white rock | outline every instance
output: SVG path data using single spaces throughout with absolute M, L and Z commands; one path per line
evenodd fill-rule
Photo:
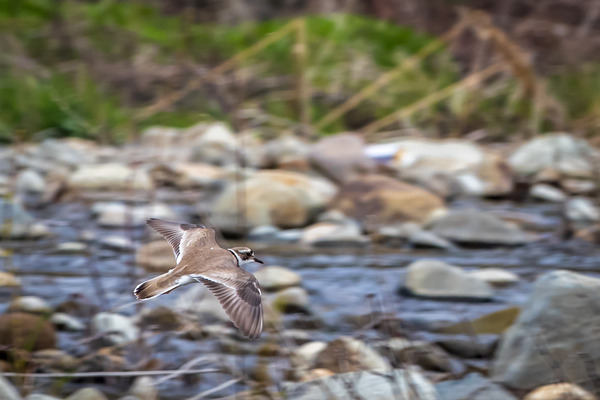
M 92 210 L 100 210 L 98 217 L 98 225 L 106 227 L 144 226 L 146 221 L 150 217 L 171 220 L 177 220 L 178 216 L 172 210 L 169 206 L 161 203 L 156 203 L 146 206 L 131 206 L 121 203 L 106 203 L 103 205 L 98 205 Z
M 22 296 L 14 299 L 9 305 L 8 310 L 11 312 L 22 312 L 26 313 L 48 315 L 52 313 L 52 309 L 48 303 L 43 299 L 39 297 L 33 296 Z
M 105 312 L 101 312 L 92 318 L 91 326 L 94 334 L 104 334 L 102 340 L 112 345 L 117 345 L 131 342 L 137 339 L 139 330 L 131 320 L 130 318 L 119 314 Z
M 566 206 L 566 214 L 569 220 L 579 222 L 594 222 L 600 220 L 600 212 L 594 204 L 589 198 L 579 197 L 573 197 L 567 201 Z
M 5 400 L 20 400 L 22 399 L 19 393 L 15 387 L 5 378 L 0 374 L 0 399 Z
M 445 298 L 460 298 L 486 300 L 493 297 L 493 290 L 489 284 L 481 280 L 470 275 L 459 267 L 453 266 L 437 260 L 424 259 L 414 262 L 408 266 L 406 273 L 406 280 L 404 286 L 410 293 L 419 296 Z
M 158 400 L 158 391 L 155 384 L 153 379 L 147 376 L 143 376 L 137 378 L 130 389 L 129 394 L 141 400 Z
M 290 287 L 276 293 L 273 298 L 271 304 L 274 309 L 280 312 L 294 312 L 298 311 L 307 312 L 309 308 L 309 299 L 308 294 L 305 289 L 298 287 Z
M 564 192 L 557 188 L 553 186 L 546 184 L 539 183 L 533 186 L 530 190 L 530 195 L 535 198 L 540 200 L 552 202 L 562 202 L 566 200 L 567 196 Z
M 295 349 L 291 355 L 290 359 L 293 365 L 298 368 L 311 368 L 314 364 L 319 353 L 327 347 L 327 343 L 318 341 L 312 341 L 304 344 Z
M 262 289 L 268 291 L 277 290 L 293 286 L 297 286 L 301 284 L 302 279 L 299 274 L 287 268 L 279 266 L 267 266 L 260 269 L 254 274 L 260 284 Z
M 75 317 L 65 313 L 58 312 L 58 313 L 53 314 L 50 320 L 58 329 L 62 330 L 75 332 L 84 331 L 86 328 L 85 324 Z
M 488 283 L 494 286 L 505 286 L 514 284 L 519 282 L 519 276 L 511 272 L 504 269 L 496 268 L 486 268 L 475 271 L 471 271 L 468 273 L 470 277 L 471 276 Z
M 104 189 L 113 190 L 130 190 L 134 189 L 143 190 L 148 190 L 152 188 L 153 184 L 147 172 L 142 169 L 133 169 L 123 164 L 113 163 L 108 164 L 86 165 L 82 166 L 71 175 L 68 180 L 68 185 L 73 189 L 86 190 L 100 190 Z
M 369 243 L 368 237 L 362 236 L 359 224 L 350 220 L 343 225 L 326 222 L 320 222 L 305 228 L 301 241 L 304 244 L 316 247 L 329 247 L 342 246 L 351 247 L 365 245 Z
M 127 237 L 118 235 L 111 235 L 100 238 L 100 244 L 104 247 L 115 250 L 121 251 L 125 251 L 125 252 L 133 250 L 135 246 L 131 239 Z
M 46 186 L 44 178 L 37 172 L 32 169 L 27 169 L 22 171 L 17 175 L 16 182 L 16 188 L 17 192 L 36 193 L 41 193 L 45 191 Z

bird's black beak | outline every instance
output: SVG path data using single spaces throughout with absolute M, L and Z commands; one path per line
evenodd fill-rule
M 255 257 L 254 256 L 253 261 L 261 264 L 263 264 L 265 263 L 261 260 Z

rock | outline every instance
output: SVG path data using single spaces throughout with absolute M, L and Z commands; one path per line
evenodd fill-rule
M 298 369 L 308 369 L 313 367 L 320 352 L 324 350 L 327 346 L 327 343 L 318 341 L 312 341 L 304 344 L 295 349 L 292 353 L 290 357 L 290 361 L 293 366 Z
M 84 388 L 78 390 L 66 398 L 65 400 L 108 400 L 104 394 L 98 390 L 94 388 Z
M 94 141 L 77 138 L 66 138 L 64 139 L 46 139 L 39 145 L 39 154 L 46 158 L 65 166 L 72 168 L 85 163 L 95 162 L 96 158 L 95 153 L 98 147 Z
M 389 226 L 382 226 L 377 229 L 375 233 L 375 237 L 377 241 L 386 244 L 397 245 L 399 240 L 401 242 L 407 241 L 415 247 L 432 248 L 439 248 L 447 250 L 453 250 L 456 248 L 452 243 L 445 239 L 440 237 L 434 233 L 423 230 L 418 224 L 411 222 Z
M 436 219 L 429 224 L 429 229 L 434 233 L 449 240 L 462 244 L 483 246 L 504 245 L 509 246 L 525 244 L 532 241 L 531 237 L 513 224 L 505 222 L 490 214 L 473 210 L 461 210 L 459 211 L 454 211 L 445 216 Z
M 184 314 L 192 319 L 202 321 L 202 324 L 209 324 L 217 322 L 228 322 L 229 318 L 214 295 L 203 285 L 199 284 L 194 284 L 177 298 L 173 307 L 176 312 Z
M 462 334 L 466 335 L 481 334 L 501 334 L 507 330 L 514 322 L 517 318 L 520 312 L 520 308 L 516 307 L 510 307 L 508 308 L 486 314 L 482 316 L 468 321 L 464 321 L 438 328 L 436 331 L 440 333 L 453 334 Z
M 129 391 L 130 395 L 134 396 L 140 400 L 158 400 L 158 391 L 155 384 L 153 379 L 147 376 L 143 376 L 137 378 L 134 382 Z
M 370 172 L 374 169 L 374 165 L 370 159 L 366 156 L 364 149 L 364 142 L 361 136 L 354 134 L 337 134 L 339 135 L 328 136 L 323 138 L 313 146 L 310 152 L 310 160 L 313 166 L 320 171 L 326 176 L 336 182 L 341 183 L 347 182 L 357 177 L 357 175 Z
M 195 142 L 191 160 L 195 162 L 201 162 L 219 166 L 236 163 L 236 153 L 237 143 L 236 138 L 228 126 L 220 122 L 216 122 L 204 128 L 204 132 Z M 195 129 L 193 127 L 187 129 Z
M 579 357 L 568 355 L 585 354 L 590 363 L 597 363 L 600 358 L 600 351 L 594 338 L 600 327 L 600 316 L 596 311 L 600 305 L 600 298 L 596 295 L 600 289 L 600 280 L 570 271 L 559 270 L 545 273 L 536 279 L 531 295 L 513 326 L 506 332 L 501 342 L 493 366 L 492 379 L 508 387 L 523 390 L 531 390 L 540 386 L 553 383 L 556 377 L 556 371 L 548 367 L 549 358 L 559 360 L 562 371 L 568 371 L 569 379 L 575 382 L 589 382 L 589 371 L 585 362 Z
M 472 335 L 442 335 L 435 337 L 434 342 L 449 353 L 464 358 L 474 358 L 478 359 L 485 358 L 491 358 L 497 346 L 499 336 L 491 334 L 477 334 L 476 336 Z
M 20 279 L 10 273 L 0 271 L 0 287 L 20 287 L 21 285 Z
M 10 312 L 18 312 L 27 313 L 45 316 L 49 316 L 52 312 L 52 309 L 48 303 L 44 300 L 38 297 L 34 296 L 24 296 L 15 298 L 9 305 L 7 310 Z
M 284 135 L 269 142 L 265 145 L 266 158 L 267 166 L 274 168 L 299 171 L 305 171 L 309 169 L 309 156 L 311 149 L 309 144 L 296 136 L 290 135 Z
M 567 201 L 565 205 L 566 209 L 565 211 L 568 219 L 575 222 L 595 222 L 600 220 L 600 212 L 593 202 L 589 198 L 579 197 L 573 197 Z
M 151 272 L 157 272 L 162 273 L 167 272 L 175 266 L 176 262 L 172 246 L 166 240 L 160 240 L 147 243 L 143 245 L 137 250 L 136 257 L 136 264 Z
M 411 263 L 407 269 L 404 287 L 411 295 L 436 298 L 476 300 L 483 301 L 491 299 L 494 295 L 493 290 L 488 283 L 471 276 L 460 268 L 440 261 L 424 259 Z
M 133 169 L 123 164 L 115 163 L 110 163 L 106 164 L 84 165 L 79 167 L 68 179 L 68 185 L 71 190 L 111 190 L 116 191 L 139 190 L 150 190 L 154 186 L 147 171 L 140 169 Z
M 332 371 L 336 373 L 341 373 L 366 370 L 374 370 L 387 371 L 391 370 L 390 363 L 382 357 L 372 348 L 359 340 L 349 337 L 343 336 L 328 343 L 324 349 L 317 354 L 314 364 L 314 368 L 324 368 Z
M 327 398 L 340 399 L 348 399 L 357 398 L 373 400 L 407 399 L 438 400 L 436 389 L 422 374 L 413 369 L 396 369 L 391 372 L 391 376 L 382 376 L 380 371 L 351 372 L 300 383 L 288 383 L 283 386 L 288 400 L 304 400 L 323 399 L 326 392 Z
M 252 177 L 239 185 L 235 182 L 231 182 L 216 200 L 214 206 L 212 219 L 213 223 L 226 233 L 236 234 L 245 233 L 247 229 L 263 225 L 270 225 L 282 228 L 292 228 L 305 226 L 321 211 L 333 196 L 336 190 L 335 186 L 326 180 L 318 178 L 312 178 L 295 172 L 279 170 L 265 170 L 257 173 Z M 238 203 L 240 198 L 245 198 L 246 209 L 245 218 L 248 227 L 240 226 L 237 211 L 239 207 Z
M 85 254 L 88 252 L 88 248 L 85 243 L 77 242 L 64 242 L 58 244 L 54 250 L 52 250 L 52 254 L 67 255 Z
M 56 339 L 55 330 L 52 324 L 40 317 L 35 315 L 15 312 L 7 314 L 0 315 L 0 346 L 7 346 L 30 351 L 52 348 L 56 348 Z
M 274 241 L 277 237 L 277 236 L 281 231 L 280 229 L 274 226 L 270 225 L 262 225 L 254 228 L 250 231 L 247 237 L 249 241 Z
M 50 320 L 54 325 L 57 329 L 65 331 L 78 332 L 83 331 L 87 328 L 85 324 L 75 317 L 65 313 L 58 312 L 53 314 Z
M 287 268 L 279 266 L 267 266 L 258 270 L 254 275 L 259 282 L 262 289 L 266 291 L 274 291 L 294 286 L 299 286 L 302 280 L 301 276 L 295 272 Z
M 559 203 L 564 201 L 567 199 L 567 195 L 562 191 L 554 186 L 547 184 L 539 183 L 532 186 L 530 190 L 530 195 L 534 198 L 545 201 L 551 202 L 555 202 Z
M 25 399 L 28 400 L 62 400 L 56 397 L 44 394 L 34 393 L 35 394 L 31 394 Z
M 103 247 L 114 250 L 119 251 L 127 252 L 132 251 L 135 247 L 133 241 L 129 238 L 124 236 L 118 235 L 108 235 L 100 238 L 100 243 Z
M 172 220 L 178 220 L 177 214 L 173 212 L 169 206 L 161 203 L 156 203 L 146 206 L 136 206 L 132 207 L 122 203 L 105 203 L 103 204 L 97 204 L 95 210 L 99 210 L 98 221 L 99 225 L 105 227 L 137 227 L 144 226 L 147 218 L 151 217 Z
M 325 222 L 320 222 L 305 228 L 301 240 L 303 244 L 315 247 L 361 247 L 369 244 L 369 239 L 361 234 L 360 226 L 355 221 L 350 221 L 343 225 Z
M 140 325 L 147 327 L 151 327 L 163 331 L 170 331 L 179 329 L 182 324 L 180 316 L 168 307 L 160 306 L 153 309 L 145 309 L 140 316 Z
M 300 378 L 300 382 L 307 382 L 312 381 L 316 379 L 326 378 L 335 375 L 332 371 L 325 369 L 319 368 L 315 368 L 317 369 L 312 369 L 303 374 Z
M 78 368 L 78 372 L 118 371 L 123 371 L 131 368 L 128 364 L 126 359 L 122 356 L 123 350 L 121 346 L 113 346 L 111 347 L 103 347 L 94 352 L 88 351 L 84 357 L 80 360 L 80 364 Z
M 582 195 L 590 195 L 594 193 L 596 189 L 596 184 L 594 181 L 574 179 L 562 179 L 560 182 L 562 188 L 571 194 Z
M 277 241 L 285 243 L 295 243 L 300 241 L 302 237 L 303 233 L 303 229 L 288 229 L 286 230 L 282 230 L 277 234 L 276 239 Z
M 37 194 L 44 193 L 46 189 L 46 184 L 44 179 L 39 173 L 32 169 L 26 169 L 18 173 L 16 180 L 16 193 L 33 193 Z
M 593 170 L 593 166 L 590 161 L 589 155 L 594 155 L 596 152 L 591 150 L 592 148 L 586 141 L 576 138 L 569 134 L 563 133 L 548 133 L 530 140 L 518 148 L 510 157 L 508 161 L 513 170 L 518 174 L 531 176 L 536 174 L 545 169 L 553 169 L 559 172 L 562 176 L 574 178 L 588 178 L 592 176 Z
M 277 292 L 272 300 L 271 305 L 276 312 L 293 313 L 298 312 L 305 313 L 309 313 L 309 300 L 307 292 L 303 288 L 297 287 L 291 287 Z
M 105 312 L 101 312 L 92 318 L 91 326 L 93 333 L 97 335 L 101 335 L 101 342 L 102 342 L 108 345 L 117 345 L 135 341 L 138 337 L 138 329 L 128 317 L 118 314 Z
M 37 370 L 41 372 L 57 372 L 74 371 L 77 367 L 78 363 L 77 359 L 62 351 L 57 349 L 46 349 L 37 351 L 31 355 L 31 359 Z
M 517 400 L 517 398 L 499 385 L 477 373 L 471 373 L 459 380 L 450 380 L 442 382 L 436 384 L 435 387 L 439 395 L 439 400 Z
M 150 172 L 152 178 L 159 186 L 174 186 L 181 189 L 218 189 L 223 183 L 225 173 L 223 169 L 214 165 L 199 163 L 171 163 L 167 164 L 161 164 L 153 168 Z
M 4 400 L 21 400 L 22 398 L 16 388 L 5 378 L 0 374 L 0 398 Z
M 378 226 L 409 222 L 424 223 L 435 217 L 446 213 L 446 209 L 442 200 L 436 196 L 422 189 L 382 175 L 366 175 L 349 182 L 341 187 L 331 204 L 331 208 L 339 209 L 346 215 L 364 224 L 368 231 L 374 231 Z
M 49 232 L 44 225 L 36 223 L 33 217 L 22 208 L 21 204 L 2 198 L 0 200 L 0 238 L 9 239 L 33 239 L 48 236 Z
M 504 269 L 498 268 L 487 268 L 468 272 L 468 276 L 474 277 L 489 284 L 493 286 L 506 286 L 518 283 L 520 279 L 518 275 Z
M 559 383 L 555 384 L 552 384 L 540 387 L 527 394 L 523 400 L 595 400 L 597 399 L 593 394 L 574 384 L 570 383 Z
M 170 127 L 156 126 L 151 126 L 145 129 L 144 129 L 140 137 L 140 141 L 143 146 L 158 148 L 166 148 L 171 146 L 175 144 L 177 140 L 181 133 L 179 129 Z
M 453 359 L 440 348 L 430 343 L 422 341 L 411 341 L 400 338 L 393 338 L 386 341 L 377 342 L 373 345 L 380 353 L 386 355 L 391 361 L 393 367 L 398 367 L 406 364 L 417 365 L 426 370 L 442 372 L 447 372 L 455 376 L 459 376 L 464 373 L 465 367 L 458 361 Z

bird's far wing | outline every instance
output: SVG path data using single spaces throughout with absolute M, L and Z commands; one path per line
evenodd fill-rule
M 145 223 L 166 239 L 173 249 L 177 263 L 181 260 L 184 250 L 181 244 L 184 237 L 187 239 L 190 231 L 200 230 L 205 231 L 205 236 L 212 239 L 214 242 L 214 232 L 213 230 L 200 225 L 189 224 L 177 222 L 154 218 L 149 218 Z M 199 235 L 194 235 L 195 237 Z
M 192 277 L 203 283 L 217 298 L 229 317 L 237 328 L 246 336 L 250 339 L 259 339 L 263 328 L 263 311 L 260 286 L 255 277 L 247 271 L 235 267 L 235 271 L 228 268 L 221 268 L 213 272 L 204 273 Z

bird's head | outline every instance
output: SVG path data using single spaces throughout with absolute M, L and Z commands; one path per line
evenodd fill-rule
M 263 261 L 255 257 L 253 250 L 247 247 L 234 247 L 228 250 L 233 253 L 236 257 L 240 266 L 253 262 L 256 262 L 264 265 Z

